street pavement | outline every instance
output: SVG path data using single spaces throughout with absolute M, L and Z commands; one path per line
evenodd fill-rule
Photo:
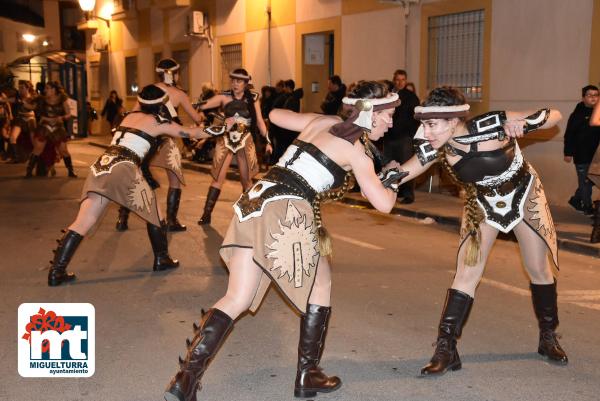
M 76 283 L 56 288 L 46 287 L 47 264 L 61 230 L 74 220 L 87 167 L 102 150 L 85 142 L 70 143 L 79 179 L 68 179 L 62 166 L 54 178 L 24 180 L 24 165 L 0 165 L 0 235 L 3 240 L 0 287 L 0 335 L 0 401 L 66 400 L 119 401 L 162 400 L 162 392 L 177 368 L 177 357 L 185 352 L 185 338 L 192 336 L 191 324 L 225 292 L 228 274 L 217 252 L 233 213 L 231 205 L 239 195 L 240 184 L 228 180 L 215 210 L 212 227 L 197 226 L 210 178 L 205 172 L 187 171 L 179 219 L 189 227 L 189 231 L 170 235 L 170 253 L 181 260 L 181 268 L 171 272 L 151 273 L 152 257 L 144 222 L 132 216 L 128 233 L 115 233 L 117 206 L 111 206 L 95 230 L 83 242 L 69 267 L 79 275 Z M 559 299 L 561 343 L 571 359 L 568 366 L 554 366 L 537 355 L 537 326 L 516 242 L 497 241 L 459 346 L 464 369 L 436 378 L 421 378 L 418 371 L 431 357 L 445 292 L 452 280 L 458 238 L 455 225 L 438 223 L 433 219 L 382 214 L 357 205 L 337 203 L 323 207 L 324 221 L 334 240 L 332 318 L 322 365 L 327 373 L 340 375 L 344 385 L 337 392 L 316 397 L 321 401 L 480 400 L 600 400 L 600 381 L 598 335 L 600 331 L 600 260 L 586 254 L 560 251 Z M 241 318 L 205 375 L 199 400 L 222 401 L 293 400 L 299 318 L 272 288 L 257 314 Z M 68 379 L 21 378 L 17 371 L 17 307 L 24 302 L 91 302 L 96 308 L 96 372 L 92 378 Z M 160 200 L 166 196 L 166 177 L 159 170 L 155 174 L 164 185 L 159 190 Z

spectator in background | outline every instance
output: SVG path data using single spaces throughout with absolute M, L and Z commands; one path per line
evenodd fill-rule
M 117 120 L 117 116 L 122 113 L 123 105 L 122 99 L 120 98 L 115 90 L 111 90 L 109 97 L 106 101 L 102 111 L 101 112 L 101 116 L 105 117 L 105 118 L 109 124 L 111 129 L 115 127 L 115 123 Z
M 582 101 L 577 104 L 568 121 L 564 137 L 564 161 L 568 163 L 574 162 L 578 181 L 578 188 L 568 202 L 571 206 L 587 215 L 593 214 L 592 203 L 592 193 L 593 183 L 588 177 L 588 171 L 596 150 L 600 141 L 600 127 L 590 126 L 590 119 L 594 107 L 598 102 L 600 93 L 598 87 L 591 85 L 582 88 Z
M 404 163 L 410 159 L 414 153 L 413 146 L 413 139 L 420 123 L 414 119 L 414 108 L 419 105 L 419 100 L 415 93 L 407 89 L 407 74 L 405 70 L 395 70 L 393 77 L 394 88 L 391 90 L 398 94 L 401 101 L 400 105 L 396 108 L 393 117 L 393 126 L 383 138 L 383 145 L 384 157 L 387 159 L 392 159 L 400 163 Z M 413 203 L 415 198 L 414 191 L 414 181 L 401 185 L 398 194 L 401 203 L 406 204 Z
M 273 106 L 273 108 L 286 109 L 297 113 L 300 112 L 300 101 L 303 96 L 303 88 L 295 89 L 295 82 L 291 79 L 289 79 L 284 82 L 283 93 L 277 98 L 277 102 Z M 272 123 L 270 131 L 271 132 L 274 144 L 274 148 L 270 164 L 275 164 L 287 149 L 298 136 L 299 132 L 287 130 Z
M 325 115 L 336 115 L 341 105 L 343 97 L 346 95 L 346 86 L 342 82 L 341 78 L 337 75 L 334 75 L 329 78 L 328 83 L 328 92 L 325 99 L 321 105 L 321 109 Z

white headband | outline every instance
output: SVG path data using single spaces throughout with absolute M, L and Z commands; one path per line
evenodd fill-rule
M 168 93 L 164 93 L 166 94 L 162 97 L 158 99 L 154 99 L 150 100 L 146 99 L 142 99 L 139 95 L 137 98 L 138 102 L 142 104 L 150 105 L 162 103 L 165 104 L 165 105 L 169 112 L 172 118 L 174 118 L 178 115 L 168 96 Z
M 360 112 L 353 124 L 368 130 L 372 130 L 372 122 L 374 107 L 395 102 L 399 99 L 398 93 L 391 93 L 384 98 L 368 99 L 343 97 L 342 102 L 347 105 L 354 105 Z
M 251 80 L 251 76 L 242 74 L 240 73 L 230 73 L 229 76 L 231 78 L 241 79 L 244 80 L 249 81 Z
M 470 104 L 462 104 L 464 105 L 441 106 L 416 106 L 414 110 L 414 118 L 423 120 L 428 119 L 452 118 L 455 117 L 466 117 L 470 108 Z

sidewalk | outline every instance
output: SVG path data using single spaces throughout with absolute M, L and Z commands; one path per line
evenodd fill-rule
M 593 257 L 600 258 L 600 244 L 593 244 L 589 243 L 591 231 L 591 221 L 589 217 L 575 211 L 568 206 L 550 205 L 551 210 L 557 232 L 559 249 Z M 390 213 L 419 219 L 432 218 L 436 223 L 455 227 L 459 230 L 462 211 L 463 201 L 457 197 L 436 193 L 417 191 L 415 195 L 416 199 L 413 204 L 407 205 L 397 203 Z M 371 204 L 358 193 L 348 193 L 340 202 L 372 209 Z M 201 164 L 182 159 L 183 168 L 205 173 L 210 173 L 211 166 L 207 164 Z M 110 140 L 109 136 L 95 136 L 88 139 L 90 145 L 106 148 Z M 230 169 L 227 174 L 227 179 L 234 180 L 239 180 L 239 175 L 235 169 Z M 514 240 L 513 235 L 500 235 L 500 239 Z

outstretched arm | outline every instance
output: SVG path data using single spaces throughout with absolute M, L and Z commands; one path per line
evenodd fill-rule
M 202 139 L 209 138 L 214 136 L 204 132 L 204 127 L 185 127 L 174 122 L 169 123 L 157 124 L 153 127 L 151 134 L 158 135 L 164 134 L 172 137 L 188 139 Z
M 376 209 L 385 213 L 389 213 L 395 204 L 397 193 L 391 189 L 384 187 L 374 170 L 373 162 L 365 153 L 365 149 L 361 143 L 357 141 L 354 146 L 352 155 L 350 158 L 350 165 L 363 194 Z
M 538 129 L 546 129 L 554 127 L 562 118 L 561 114 L 558 110 L 552 109 L 543 109 L 536 111 L 526 111 L 520 112 L 510 111 L 506 111 L 507 120 L 504 125 L 505 131 L 508 136 L 514 138 L 518 138 L 523 137 L 524 134 Z
M 323 116 L 315 113 L 297 113 L 289 110 L 281 109 L 273 109 L 269 114 L 269 120 L 276 125 L 282 128 L 293 131 L 302 132 L 310 122 L 319 117 Z

